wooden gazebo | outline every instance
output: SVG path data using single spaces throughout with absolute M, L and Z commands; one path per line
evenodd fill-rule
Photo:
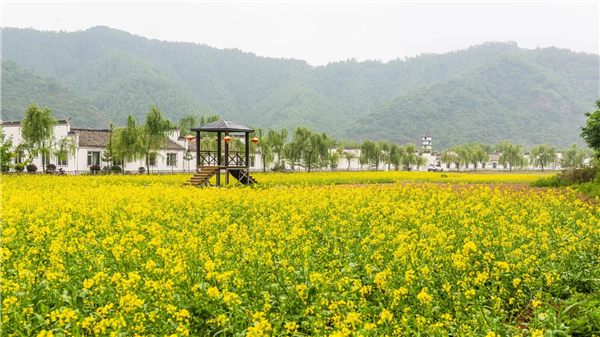
M 195 174 L 188 183 L 194 186 L 210 185 L 209 181 L 216 173 L 216 186 L 220 186 L 221 182 L 220 172 L 225 170 L 225 184 L 229 184 L 229 176 L 230 174 L 241 183 L 247 185 L 256 183 L 256 180 L 251 177 L 249 173 L 250 159 L 250 134 L 255 131 L 248 127 L 232 122 L 221 119 L 220 120 L 206 124 L 202 126 L 190 129 L 196 133 L 196 169 Z M 217 151 L 209 151 L 201 150 L 201 133 L 216 133 Z M 245 151 L 229 151 L 229 141 L 225 141 L 236 134 L 244 134 Z M 223 156 L 222 149 L 225 151 Z

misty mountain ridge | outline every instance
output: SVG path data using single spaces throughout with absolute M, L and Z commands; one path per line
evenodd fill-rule
M 72 110 L 75 125 L 104 128 L 109 120 L 122 125 L 130 113 L 143 120 L 150 104 L 158 106 L 169 119 L 176 121 L 187 114 L 206 115 L 217 114 L 242 124 L 265 128 L 293 128 L 302 125 L 340 139 L 394 140 L 400 143 L 415 142 L 427 126 L 433 132 L 435 149 L 472 141 L 492 143 L 502 140 L 520 142 L 527 146 L 543 142 L 564 146 L 580 140 L 578 128 L 585 123 L 584 112 L 591 111 L 599 93 L 599 56 L 557 48 L 523 49 L 515 43 L 487 43 L 443 54 L 427 54 L 384 62 L 346 60 L 315 67 L 302 60 L 263 57 L 236 49 L 219 49 L 196 43 L 151 40 L 107 27 L 95 27 L 84 31 L 72 32 L 46 32 L 29 29 L 4 28 L 2 36 L 3 51 L 2 120 L 20 119 L 30 102 L 45 103 L 61 116 Z M 52 81 L 73 99 L 69 103 L 47 99 L 51 92 L 29 84 L 33 75 L 37 82 Z M 81 107 L 78 112 L 72 105 L 76 97 Z M 3 80 L 7 73 L 11 81 Z

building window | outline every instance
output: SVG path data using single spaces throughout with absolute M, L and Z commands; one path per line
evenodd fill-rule
M 450 164 L 446 164 L 446 168 L 449 169 L 450 169 Z
M 98 165 L 99 167 L 100 163 L 101 151 L 88 151 L 87 162 L 87 166 Z
M 177 166 L 177 153 L 167 153 L 167 166 Z
M 250 167 L 255 167 L 255 156 L 251 155 L 250 156 Z
M 149 166 L 156 166 L 156 153 L 151 153 L 149 156 Z
M 497 167 L 497 163 L 493 163 L 493 168 L 496 169 Z
M 61 159 L 59 158 L 57 158 L 58 164 L 60 166 L 68 166 L 68 156 L 65 156 L 65 157 Z

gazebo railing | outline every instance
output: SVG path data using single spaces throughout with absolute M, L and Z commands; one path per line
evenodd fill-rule
M 207 166 L 214 166 L 218 165 L 217 155 L 217 151 L 200 151 L 200 165 Z
M 240 152 L 234 151 L 236 152 L 229 152 L 229 156 L 227 165 L 230 166 L 246 166 L 245 152 Z
M 227 164 L 223 163 L 223 165 L 232 166 L 247 166 L 246 163 L 245 152 L 239 151 L 229 151 L 228 158 L 223 157 L 227 162 Z M 204 150 L 200 152 L 200 166 L 214 166 L 218 165 L 218 155 L 217 151 L 208 151 Z

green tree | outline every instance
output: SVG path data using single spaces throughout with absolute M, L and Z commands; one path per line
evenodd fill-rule
M 489 160 L 489 156 L 485 148 L 481 145 L 475 142 L 465 146 L 465 149 L 468 153 L 468 159 L 469 163 L 473 164 L 476 172 L 477 165 L 481 163 L 483 168 Z
M 541 167 L 543 173 L 544 168 L 556 163 L 557 159 L 557 150 L 555 146 L 550 146 L 547 144 L 541 144 L 533 147 L 531 151 L 530 158 L 530 163 L 535 167 Z
M 375 167 L 375 170 L 378 170 L 380 164 L 384 156 L 383 152 L 379 143 L 372 141 L 368 139 L 364 139 L 366 140 L 361 144 L 361 148 L 360 163 L 364 165 L 370 165 Z
M 151 155 L 158 156 L 158 149 L 165 149 L 169 140 L 169 135 L 173 132 L 174 126 L 172 122 L 163 117 L 161 110 L 152 105 L 146 117 L 146 122 L 142 130 L 143 132 L 142 143 L 145 150 L 145 159 L 147 172 L 149 175 L 149 163 Z
M 146 117 L 146 123 L 140 126 L 138 121 L 131 115 L 128 117 L 127 126 L 119 130 L 117 134 L 115 147 L 123 158 L 128 161 L 144 159 L 146 167 L 146 172 L 150 174 L 149 166 L 151 157 L 158 157 L 158 149 L 165 149 L 168 142 L 170 133 L 173 131 L 174 127 L 173 123 L 163 117 L 161 110 L 152 105 Z
M 109 137 L 107 145 L 104 152 L 103 151 L 102 161 L 108 163 L 109 168 L 112 167 L 112 163 L 116 156 L 115 155 L 113 138 L 114 130 L 114 124 L 110 122 L 109 131 Z
M 188 148 L 185 152 L 184 157 L 183 155 L 183 160 L 187 162 L 188 170 L 189 173 L 189 163 L 193 158 L 192 153 L 191 155 L 191 150 Z
M 67 137 L 62 137 L 57 143 L 54 149 L 54 154 L 58 161 L 62 161 L 66 160 L 70 157 L 74 157 L 76 153 L 77 148 L 77 144 L 75 138 Z
M 571 147 L 563 149 L 562 152 L 561 166 L 564 168 L 569 168 L 579 166 L 584 164 L 587 153 L 587 149 L 583 149 L 578 147 L 577 143 L 573 143 Z
M 12 136 L 7 138 L 3 127 L 0 126 L 0 162 L 1 172 L 8 172 L 12 166 L 12 158 L 14 157 L 14 153 L 11 151 L 13 146 Z
M 354 148 L 350 148 L 352 149 L 346 150 L 344 149 L 343 157 L 345 158 L 348 164 L 348 170 L 350 170 L 351 166 L 351 161 L 356 158 L 357 158 L 357 156 Z M 343 147 L 342 148 L 343 150 Z
M 330 152 L 328 158 L 328 164 L 332 171 L 338 167 L 340 158 L 344 155 L 344 148 L 340 146 L 336 147 L 334 147 Z
M 180 135 L 185 136 L 192 134 L 191 130 L 190 129 L 192 128 L 204 124 L 200 124 L 200 120 L 197 116 L 190 114 L 188 114 L 180 119 L 179 124 L 180 131 Z
M 137 119 L 131 115 L 129 115 L 127 120 L 126 127 L 115 129 L 115 143 L 113 147 L 116 154 L 127 162 L 136 161 L 143 158 L 144 148 L 142 141 L 142 136 L 143 132 L 142 127 Z
M 270 137 L 269 139 L 268 134 L 263 131 L 265 130 L 258 128 L 260 129 L 256 129 L 256 135 L 258 139 L 258 143 L 255 146 L 256 151 L 260 154 L 263 168 L 263 172 L 266 172 L 267 165 L 271 164 L 274 159 Z
M 29 161 L 32 161 L 33 157 L 40 155 L 42 156 L 42 161 L 43 171 L 46 172 L 47 161 L 50 157 L 55 140 L 54 135 L 54 126 L 58 123 L 54 118 L 51 109 L 46 107 L 42 110 L 34 103 L 29 106 L 26 112 L 25 118 L 21 121 L 21 128 L 22 138 L 29 155 Z
M 502 152 L 499 158 L 498 163 L 504 166 L 509 165 L 509 170 L 512 171 L 512 168 L 515 167 L 523 166 L 525 162 L 525 159 L 523 155 L 523 148 L 521 144 L 514 145 L 508 142 L 501 142 L 498 147 Z
M 403 154 L 404 156 L 405 148 L 402 147 L 395 143 L 391 143 L 390 146 L 388 156 L 388 160 L 390 164 L 394 165 L 394 168 L 397 169 L 401 165 L 401 161 Z
M 441 154 L 440 160 L 442 163 L 450 165 L 451 164 L 456 164 L 458 169 L 459 164 L 458 161 L 458 156 L 453 150 L 449 149 L 444 151 Z
M 282 162 L 284 158 L 284 150 L 288 135 L 288 131 L 285 129 L 283 129 L 279 132 L 269 128 L 267 135 L 272 154 L 277 157 L 277 163 L 276 165 L 278 169 L 284 168 Z
M 425 165 L 427 161 L 426 158 L 417 155 L 416 145 L 409 143 L 402 150 L 403 154 L 400 161 L 402 166 L 406 168 L 412 167 L 413 165 L 418 167 Z
M 587 121 L 585 126 L 580 128 L 581 132 L 581 136 L 584 140 L 590 149 L 594 150 L 596 158 L 600 158 L 600 99 L 595 102 L 597 110 L 592 113 L 585 113 L 585 116 L 588 117 Z

